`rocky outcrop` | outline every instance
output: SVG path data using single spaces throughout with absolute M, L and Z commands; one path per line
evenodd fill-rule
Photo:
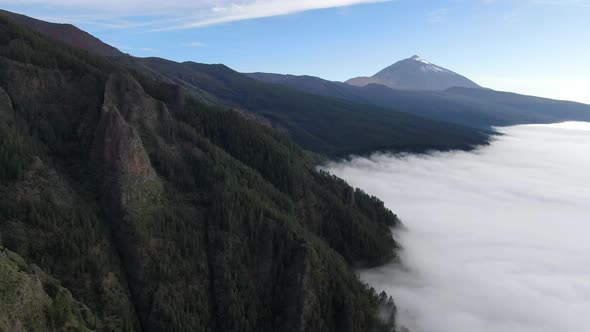
M 137 130 L 128 123 L 117 106 L 119 99 L 116 95 L 123 94 L 123 102 L 127 97 L 127 92 L 136 92 L 132 90 L 122 91 L 115 91 L 118 78 L 114 76 L 109 79 L 105 90 L 104 101 L 101 111 L 100 120 L 95 133 L 94 145 L 92 150 L 93 158 L 97 163 L 105 168 L 110 172 L 120 176 L 127 175 L 148 178 L 154 177 L 155 173 L 152 167 L 148 156 L 143 146 L 142 140 Z M 123 103 L 124 107 L 123 111 L 127 113 L 127 117 L 139 121 L 135 119 L 143 108 L 135 102 L 131 103 Z
M 154 173 L 147 154 L 144 149 L 139 135 L 135 129 L 127 123 L 114 105 L 107 102 L 103 107 L 101 114 L 101 119 L 97 128 L 95 137 L 93 153 L 93 158 L 107 169 L 115 173 L 122 175 L 130 175 L 142 177 L 152 177 Z

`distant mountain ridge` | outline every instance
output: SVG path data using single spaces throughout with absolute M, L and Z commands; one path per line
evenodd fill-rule
M 383 69 L 371 77 L 360 77 L 349 79 L 346 83 L 356 86 L 365 86 L 371 84 L 381 84 L 391 88 L 407 90 L 418 90 L 441 91 L 454 87 L 480 88 L 479 85 L 465 77 L 452 71 L 429 62 L 416 54 L 410 58 L 399 61 L 388 67 Z
M 533 123 L 551 123 L 565 121 L 590 121 L 590 105 L 567 101 L 562 101 L 479 88 L 478 89 L 457 87 L 448 89 L 444 91 L 418 91 L 393 89 L 380 84 L 371 84 L 362 87 L 354 86 L 340 82 L 334 82 L 311 76 L 300 76 L 264 73 L 252 73 L 247 75 L 255 79 L 269 83 L 278 84 L 309 93 L 343 99 L 382 107 L 398 111 L 407 112 L 441 121 L 449 122 L 481 129 L 491 129 L 495 126 L 504 126 Z
M 487 143 L 487 136 L 479 131 L 445 122 L 441 122 L 407 113 L 388 110 L 383 108 L 346 100 L 306 93 L 299 90 L 258 81 L 220 64 L 212 65 L 189 62 L 180 63 L 160 58 L 137 58 L 125 57 L 118 60 L 129 61 L 127 65 L 147 73 L 155 73 L 163 78 L 188 89 L 212 97 L 217 103 L 221 103 L 236 109 L 245 110 L 270 121 L 275 127 L 285 131 L 304 149 L 334 157 L 345 157 L 351 154 L 368 154 L 378 151 L 423 152 L 429 150 L 468 149 L 477 145 Z

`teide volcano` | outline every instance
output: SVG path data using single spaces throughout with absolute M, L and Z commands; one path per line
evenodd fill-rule
M 380 71 L 371 77 L 360 77 L 349 79 L 346 83 L 356 86 L 365 86 L 371 84 L 381 84 L 395 89 L 414 90 L 423 90 L 440 91 L 455 87 L 480 88 L 480 86 L 467 78 L 454 72 L 431 63 L 416 55 L 412 57 L 398 62 Z

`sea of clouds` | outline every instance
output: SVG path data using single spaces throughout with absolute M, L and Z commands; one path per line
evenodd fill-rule
M 380 291 L 384 290 L 396 300 L 399 312 L 399 323 L 414 332 L 569 332 L 590 331 L 590 123 L 564 123 L 551 125 L 530 125 L 499 128 L 502 133 L 491 145 L 472 152 L 457 152 L 402 156 L 380 155 L 327 165 L 326 169 L 383 200 L 404 222 L 408 231 L 396 231 L 396 236 L 404 248 L 400 253 L 402 265 L 392 265 L 361 272 L 361 278 Z

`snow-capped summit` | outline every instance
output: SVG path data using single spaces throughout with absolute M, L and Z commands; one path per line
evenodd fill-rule
M 348 80 L 346 83 L 357 86 L 364 86 L 370 84 L 381 84 L 395 89 L 414 90 L 445 90 L 452 87 L 457 87 L 480 88 L 480 86 L 465 77 L 430 62 L 417 55 L 415 55 L 410 58 L 398 62 L 380 71 L 371 77 L 359 77 Z
M 423 59 L 418 55 L 415 55 L 410 58 L 411 59 L 415 61 L 421 62 L 426 64 L 430 64 L 431 63 Z

